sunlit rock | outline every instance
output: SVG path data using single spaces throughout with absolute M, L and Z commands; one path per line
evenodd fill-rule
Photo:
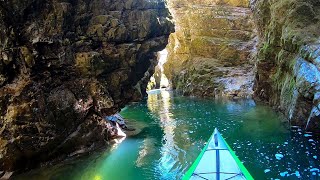
M 255 35 L 255 30 L 251 11 L 248 7 L 249 1 L 185 1 L 182 0 L 178 1 L 169 1 L 169 6 L 174 18 L 176 25 L 176 32 L 170 36 L 169 43 L 167 47 L 168 52 L 168 61 L 164 67 L 165 74 L 171 82 L 172 87 L 185 95 L 205 96 L 218 97 L 222 96 L 233 97 L 251 97 L 253 93 L 254 67 L 254 62 L 252 59 L 256 42 Z

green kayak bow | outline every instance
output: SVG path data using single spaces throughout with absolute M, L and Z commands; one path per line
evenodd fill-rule
M 246 179 L 249 180 L 253 180 L 253 178 L 245 167 L 238 158 L 224 139 L 220 134 L 216 128 L 214 132 L 200 154 L 187 172 L 183 178 L 183 180 L 230 180 L 242 180 Z

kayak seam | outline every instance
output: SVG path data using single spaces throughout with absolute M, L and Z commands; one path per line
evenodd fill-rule
M 183 180 L 189 180 L 190 178 L 193 174 L 195 170 L 201 159 L 206 151 L 207 147 L 208 147 L 211 140 L 213 136 L 213 134 L 212 134 L 207 142 L 206 146 L 202 149 L 201 153 L 200 153 L 195 161 L 187 172 L 183 178 Z
M 240 160 L 236 155 L 235 153 L 228 144 L 222 136 L 220 134 L 221 138 L 226 145 L 229 151 L 229 152 L 235 161 L 239 168 L 241 173 L 238 175 L 242 175 L 248 180 L 254 180 L 254 179 L 246 168 Z M 206 146 L 202 149 L 201 153 L 200 153 L 195 161 L 190 168 L 186 173 L 182 179 L 183 180 L 189 180 L 193 174 L 195 174 L 194 172 L 200 162 L 210 143 L 212 138 L 213 138 L 214 132 L 210 137 L 208 141 L 207 142 Z
M 227 146 L 232 157 L 233 157 L 237 164 L 240 169 L 240 170 L 247 180 L 254 180 L 254 179 L 246 168 L 240 160 L 236 155 L 234 151 L 233 151 L 229 145 L 225 140 L 223 137 L 222 139 Z

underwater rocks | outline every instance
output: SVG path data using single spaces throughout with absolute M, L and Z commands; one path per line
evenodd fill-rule
M 236 98 L 241 97 L 251 97 L 253 93 L 254 65 L 253 57 L 255 52 L 256 36 L 251 10 L 248 7 L 250 2 L 246 1 L 219 0 L 203 1 L 169 1 L 169 8 L 173 15 L 176 25 L 176 32 L 171 35 L 169 41 L 167 48 L 169 53 L 167 62 L 164 69 L 166 75 L 171 82 L 173 88 L 180 92 L 184 95 L 217 97 L 224 96 Z
M 320 1 L 316 0 L 288 0 L 282 1 L 254 0 L 251 3 L 258 29 L 260 39 L 257 58 L 257 72 L 255 80 L 255 97 L 267 102 L 271 105 L 276 107 L 288 117 L 292 125 L 297 125 L 302 127 L 307 130 L 316 131 L 320 131 L 320 48 Z
M 130 101 L 138 99 L 145 93 L 145 89 L 157 63 L 156 52 L 165 48 L 170 33 L 174 30 L 173 25 L 170 21 L 170 15 L 163 1 L 130 0 L 125 2 L 120 0 L 108 1 L 97 0 L 89 1 L 82 0 L 68 1 L 51 0 L 47 1 L 29 0 L 23 1 L 9 0 L 0 2 L 0 114 L 0 171 L 10 171 L 31 167 L 58 157 L 63 158 L 82 149 L 91 150 L 105 145 L 114 134 L 114 128 L 100 117 L 113 114 Z

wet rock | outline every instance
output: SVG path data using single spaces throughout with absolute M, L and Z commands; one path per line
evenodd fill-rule
M 114 113 L 130 101 L 139 99 L 145 92 L 147 81 L 153 73 L 157 58 L 155 54 L 166 46 L 169 34 L 173 31 L 173 25 L 170 19 L 170 15 L 163 1 L 104 1 L 100 0 L 86 1 L 43 1 L 29 0 L 25 1 L 9 0 L 0 2 L 0 128 L 0 170 L 16 170 L 35 166 L 42 162 L 50 161 L 57 158 L 61 160 L 68 155 L 92 150 L 102 146 L 117 133 L 114 127 L 101 118 Z
M 309 0 L 305 1 L 300 0 L 296 1 L 291 0 L 270 2 L 266 0 L 256 0 L 251 2 L 251 6 L 254 12 L 256 22 L 258 29 L 260 42 L 257 59 L 257 72 L 255 80 L 255 97 L 266 102 L 276 107 L 285 114 L 294 126 L 296 125 L 302 127 L 307 130 L 319 131 L 319 123 L 320 117 L 318 96 L 320 88 L 320 81 L 319 77 L 320 71 L 319 61 L 320 57 L 319 50 L 320 46 L 319 39 L 320 34 L 319 31 L 320 23 L 319 21 L 320 13 L 319 9 L 320 5 L 318 1 Z
M 0 171 L 0 178 L 1 180 L 5 180 L 10 179 L 10 178 L 13 174 L 13 172 L 6 172 Z

